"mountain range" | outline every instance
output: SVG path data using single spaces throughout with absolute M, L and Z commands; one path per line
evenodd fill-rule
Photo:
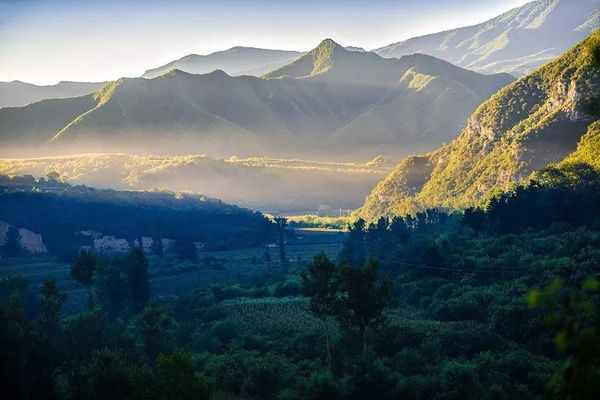
M 155 79 L 127 78 L 112 82 L 94 94 L 77 98 L 48 100 L 25 107 L 0 110 L 0 137 L 6 154 L 10 149 L 43 148 L 50 142 L 56 152 L 73 151 L 111 151 L 210 152 L 217 155 L 238 155 L 317 156 L 371 157 L 380 153 L 394 156 L 414 151 L 429 150 L 451 139 L 469 114 L 485 99 L 512 80 L 509 74 L 483 75 L 463 69 L 430 56 L 416 54 L 396 59 L 385 59 L 373 53 L 348 50 L 328 38 L 317 47 L 291 63 L 260 78 L 247 76 L 233 77 L 220 70 L 197 76 L 176 69 Z
M 539 66 L 555 58 L 600 27 L 600 0 L 537 0 L 514 9 L 481 24 L 413 38 L 374 50 L 378 54 L 384 57 L 398 57 L 415 53 L 428 54 L 445 60 L 462 67 L 484 73 L 508 72 L 516 76 L 523 76 Z
M 303 54 L 301 52 L 293 51 L 273 50 L 238 46 L 227 50 L 216 52 L 206 55 L 190 54 L 161 66 L 146 71 L 143 75 L 144 78 L 155 78 L 172 70 L 176 69 L 193 74 L 204 74 L 212 72 L 215 70 L 222 70 L 232 76 L 248 75 L 255 76 L 261 76 L 269 72 L 285 65 L 293 61 Z
M 533 172 L 564 159 L 595 159 L 599 153 L 585 149 L 597 149 L 598 127 L 596 121 L 600 120 L 600 31 L 596 31 L 580 44 L 556 60 L 502 89 L 479 107 L 468 120 L 467 125 L 456 139 L 449 144 L 427 154 L 409 157 L 401 162 L 394 171 L 376 186 L 357 215 L 372 220 L 384 215 L 408 214 L 426 208 L 458 209 L 483 204 L 498 191 L 510 189 L 514 185 L 526 181 Z
M 53 98 L 68 98 L 86 95 L 94 92 L 102 88 L 107 82 L 60 82 L 54 85 L 41 86 L 19 81 L 12 81 L 10 82 L 0 82 L 0 108 L 7 107 L 16 107 L 23 106 L 43 100 Z

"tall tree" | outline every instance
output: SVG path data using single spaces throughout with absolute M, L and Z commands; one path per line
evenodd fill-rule
M 93 281 L 94 274 L 96 270 L 97 264 L 97 258 L 95 253 L 91 251 L 87 250 L 82 250 L 74 262 L 71 267 L 71 276 L 82 285 L 89 288 Z
M 129 253 L 127 259 L 127 278 L 131 302 L 135 312 L 139 312 L 144 309 L 150 298 L 150 292 L 148 270 L 148 262 L 142 249 L 134 246 Z
M 366 259 L 365 234 L 366 222 L 362 219 L 357 219 L 349 228 L 349 232 L 348 239 L 345 241 L 344 246 L 340 254 L 340 261 L 344 264 L 358 267 L 364 265 Z
M 335 316 L 336 312 L 338 287 L 339 281 L 335 264 L 322 252 L 320 255 L 316 256 L 306 270 L 301 274 L 303 292 L 305 296 L 310 297 L 310 310 L 315 316 L 324 321 L 323 327 L 326 344 L 327 361 L 330 368 L 332 362 L 330 333 L 326 321 L 329 318 Z
M 384 317 L 383 311 L 392 304 L 392 283 L 387 279 L 381 279 L 378 275 L 378 263 L 370 262 L 362 268 L 354 268 L 346 266 L 340 269 L 340 283 L 338 299 L 339 303 L 336 312 L 336 316 L 340 323 L 350 331 L 356 332 L 362 341 L 363 356 L 367 352 L 369 330 L 383 323 Z
M 282 269 L 286 270 L 288 266 L 288 262 L 285 249 L 285 241 L 287 222 L 287 218 L 283 217 L 276 217 L 275 220 L 277 226 L 278 232 L 278 241 L 280 260 L 280 265 Z

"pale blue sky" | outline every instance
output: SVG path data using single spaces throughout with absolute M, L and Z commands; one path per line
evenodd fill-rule
M 54 83 L 60 80 L 80 80 L 94 81 L 115 79 L 122 76 L 139 76 L 146 70 L 190 53 L 204 54 L 238 45 L 271 48 L 306 50 L 312 48 L 323 38 L 330 37 L 344 45 L 353 45 L 371 49 L 414 36 L 481 22 L 524 3 L 528 0 L 339 0 L 328 1 L 306 0 L 222 0 L 218 1 L 166 0 L 133 1 L 129 0 L 0 0 L 0 81 L 20 80 L 42 84 Z

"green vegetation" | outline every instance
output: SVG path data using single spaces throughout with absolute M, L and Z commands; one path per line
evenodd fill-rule
M 82 245 L 93 246 L 96 236 L 112 236 L 125 241 L 125 246 L 129 247 L 142 237 L 170 239 L 180 243 L 201 242 L 208 249 L 251 247 L 265 244 L 272 236 L 272 224 L 261 214 L 197 195 L 162 192 L 145 192 L 98 190 L 82 186 L 73 186 L 54 180 L 36 179 L 31 176 L 9 178 L 0 175 L 0 221 L 4 221 L 11 226 L 28 229 L 41 235 L 50 253 L 56 256 L 71 258 L 75 256 Z
M 165 264 L 166 258 L 148 257 L 138 248 L 125 257 L 95 256 L 82 252 L 73 265 L 73 276 L 90 289 L 88 306 L 62 314 L 67 298 L 58 284 L 48 280 L 39 287 L 7 274 L 0 283 L 0 374 L 10 383 L 11 398 L 146 399 L 197 398 L 202 399 L 362 399 L 366 398 L 461 399 L 596 399 L 599 358 L 597 349 L 600 309 L 597 274 L 600 261 L 600 173 L 588 165 L 573 162 L 546 168 L 530 183 L 494 197 L 484 208 L 449 215 L 434 209 L 369 224 L 357 219 L 350 228 L 336 262 L 322 253 L 308 263 L 293 261 L 286 268 L 277 268 L 276 247 L 271 260 L 259 261 L 257 250 L 199 253 L 198 264 L 231 268 L 234 279 L 195 285 L 195 290 L 162 297 L 153 292 L 153 263 Z M 287 232 L 286 257 L 294 261 L 295 245 L 308 239 L 300 232 Z M 245 269 L 254 267 L 264 272 L 242 278 Z
M 507 190 L 515 185 L 526 181 L 531 173 L 541 169 L 550 163 L 558 162 L 576 150 L 577 144 L 584 135 L 588 127 L 593 131 L 598 127 L 591 124 L 599 118 L 593 110 L 600 81 L 600 71 L 589 56 L 597 48 L 600 35 L 598 30 L 583 42 L 556 60 L 501 90 L 477 109 L 458 138 L 448 145 L 421 158 L 428 164 L 402 162 L 393 174 L 376 187 L 359 213 L 363 217 L 373 220 L 387 213 L 400 215 L 434 207 L 453 209 L 485 204 L 498 191 Z M 405 183 L 415 180 L 414 176 L 420 177 L 410 186 Z M 384 198 L 384 207 L 377 201 Z

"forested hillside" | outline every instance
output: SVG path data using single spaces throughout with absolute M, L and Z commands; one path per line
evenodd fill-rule
M 59 256 L 72 256 L 83 246 L 90 246 L 94 238 L 111 237 L 117 240 L 124 240 L 127 248 L 144 237 L 154 240 L 168 239 L 176 242 L 199 243 L 208 248 L 236 248 L 263 244 L 269 240 L 271 233 L 270 223 L 263 215 L 200 196 L 160 192 L 145 192 L 98 190 L 83 186 L 72 186 L 52 179 L 48 180 L 43 178 L 37 180 L 30 176 L 11 178 L 0 175 L 0 220 L 16 228 L 25 228 L 40 235 L 50 253 Z
M 531 173 L 551 163 L 560 161 L 574 151 L 587 130 L 596 131 L 593 123 L 599 119 L 600 63 L 600 31 L 597 31 L 576 47 L 557 60 L 544 66 L 532 74 L 504 88 L 479 107 L 469 119 L 466 127 L 453 142 L 429 154 L 401 163 L 393 173 L 377 185 L 358 214 L 369 219 L 388 214 L 402 214 L 430 207 L 461 208 L 484 203 L 495 191 L 508 189 L 513 185 L 527 179 Z

